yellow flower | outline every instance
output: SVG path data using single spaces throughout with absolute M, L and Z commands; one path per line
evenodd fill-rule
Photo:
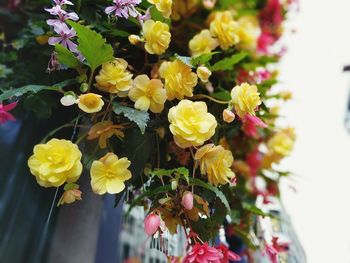
M 88 140 L 92 140 L 98 138 L 100 138 L 98 142 L 101 149 L 106 148 L 107 146 L 107 139 L 111 138 L 114 135 L 120 138 L 124 137 L 124 133 L 119 129 L 123 127 L 120 125 L 114 125 L 112 121 L 104 121 L 97 123 L 91 127 L 88 133 L 87 141 Z
M 150 54 L 155 54 L 160 55 L 164 53 L 167 49 L 169 46 L 171 38 L 171 35 L 169 31 L 169 26 L 166 24 L 159 21 L 147 20 L 143 25 L 143 33 L 145 41 L 145 47 L 146 51 Z
M 172 100 L 176 98 L 180 100 L 184 98 L 185 96 L 189 97 L 193 97 L 193 89 L 197 84 L 198 79 L 196 74 L 192 70 L 190 67 L 179 60 L 175 60 L 172 62 L 166 62 L 168 61 L 162 63 L 159 69 L 160 76 L 165 79 L 165 87 L 167 94 L 168 99 Z
M 149 109 L 155 113 L 159 113 L 163 110 L 165 101 L 167 97 L 166 95 L 166 91 L 163 87 L 163 83 L 158 79 L 149 79 L 148 75 L 143 74 L 138 76 L 134 79 L 134 83 L 133 87 L 129 92 L 129 98 L 135 102 L 135 108 L 141 110 L 146 111 Z
M 210 77 L 212 73 L 208 68 L 204 66 L 199 66 L 201 67 L 198 67 L 196 72 L 201 81 L 205 83 L 208 82 L 209 78 Z
M 162 13 L 162 14 L 165 18 L 169 18 L 171 14 L 172 10 L 172 0 L 148 0 L 148 2 L 155 5 L 157 10 Z
M 44 187 L 56 187 L 60 186 L 66 182 L 74 182 L 78 180 L 82 171 L 82 166 L 81 159 L 82 155 L 78 148 L 78 146 L 70 141 L 62 139 L 52 139 L 45 144 L 39 144 L 34 147 L 33 154 L 28 161 L 28 165 L 32 174 L 36 177 L 37 182 Z
M 132 86 L 132 74 L 127 70 L 128 64 L 126 60 L 117 57 L 114 61 L 108 62 L 103 64 L 101 69 L 99 73 L 96 77 L 96 87 L 102 91 L 114 94 L 118 94 L 118 96 L 126 96 L 128 91 Z
M 270 138 L 267 144 L 268 148 L 270 152 L 278 154 L 284 157 L 289 155 L 290 154 L 292 150 L 294 145 L 295 137 L 294 129 L 290 128 L 289 128 L 276 133 L 272 138 Z
M 203 145 L 206 140 L 210 139 L 214 135 L 217 124 L 215 117 L 211 114 L 207 112 L 207 106 L 205 102 L 194 102 L 187 100 L 181 100 L 177 106 L 172 107 L 169 111 L 168 115 L 168 119 L 170 123 L 170 130 L 174 136 L 174 141 L 179 147 L 184 148 Z
M 212 37 L 209 30 L 205 29 L 206 30 L 203 30 L 198 34 L 193 37 L 189 42 L 189 46 L 192 56 L 198 56 L 204 54 L 209 53 L 213 50 L 218 47 L 219 44 L 217 40 Z
M 118 159 L 118 156 L 113 153 L 107 153 L 105 156 L 98 160 L 93 161 L 90 172 L 91 178 L 91 184 L 93 192 L 101 195 L 106 193 L 114 194 L 119 193 L 123 191 L 125 187 L 124 181 L 125 181 L 131 178 L 131 172 L 127 169 L 130 165 L 130 161 L 126 158 Z
M 233 161 L 233 157 L 231 151 L 224 149 L 221 145 L 217 146 L 213 144 L 206 144 L 197 150 L 195 155 L 195 159 L 199 161 L 200 165 L 200 169 L 202 174 L 207 174 L 208 178 L 208 181 L 216 186 L 219 184 L 225 184 L 230 182 L 230 178 L 234 177 L 235 175 L 231 168 Z
M 171 18 L 176 21 L 181 19 L 181 17 L 188 17 L 196 11 L 198 6 L 198 0 L 185 0 L 187 1 L 181 0 L 173 0 L 173 5 Z
M 232 14 L 228 11 L 223 11 L 225 12 L 219 12 L 215 13 L 215 16 L 213 20 L 210 24 L 210 31 L 212 35 L 218 39 L 220 47 L 224 50 L 225 50 L 231 47 L 236 44 L 240 41 L 238 33 L 239 27 L 238 23 L 237 22 L 233 20 L 233 18 Z
M 251 85 L 247 83 L 243 83 L 240 85 L 238 85 L 232 89 L 231 94 L 232 99 L 232 103 L 238 116 L 242 118 L 246 114 L 254 115 L 255 117 L 255 108 L 261 104 L 260 95 L 256 86 L 255 85 Z
M 239 29 L 237 33 L 239 37 L 241 45 L 249 49 L 253 48 L 256 46 L 257 40 L 260 34 L 260 30 L 259 23 L 256 17 L 254 16 L 242 16 L 238 21 Z
M 99 112 L 102 108 L 104 104 L 104 101 L 100 98 L 103 96 L 92 93 L 86 93 L 88 94 L 83 94 L 79 96 L 78 101 L 78 107 L 83 111 L 87 113 L 94 113 Z

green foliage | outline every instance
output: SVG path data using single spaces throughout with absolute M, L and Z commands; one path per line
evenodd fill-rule
M 86 59 L 87 62 L 92 71 L 93 71 L 101 65 L 106 62 L 113 60 L 113 49 L 111 45 L 106 43 L 106 39 L 103 38 L 102 35 L 89 28 L 78 23 L 73 22 L 69 21 L 67 22 L 74 28 L 77 33 L 79 46 L 78 45 L 78 49 Z
M 212 94 L 211 93 L 211 97 L 212 97 L 219 100 L 226 101 L 230 101 L 232 99 L 231 96 L 230 92 L 226 91 L 218 91 L 220 92 L 216 92 Z
M 114 101 L 113 106 L 113 111 L 117 114 L 122 114 L 131 121 L 137 124 L 137 125 L 142 133 L 143 135 L 145 132 L 145 128 L 146 130 L 147 123 L 149 120 L 149 113 L 144 111 L 140 111 L 130 107 L 124 106 Z
M 225 58 L 217 62 L 212 66 L 210 67 L 211 71 L 219 71 L 232 70 L 235 64 L 239 63 L 239 62 L 245 58 L 248 54 L 247 52 L 242 51 L 242 52 L 235 54 L 232 56 L 228 58 Z
M 77 68 L 79 67 L 81 63 L 80 62 L 73 53 L 66 48 L 64 47 L 60 44 L 56 44 L 55 46 L 55 50 L 57 54 L 57 58 L 59 62 L 69 68 Z
M 219 54 L 221 52 L 215 51 L 217 52 L 206 53 L 208 54 L 203 54 L 199 56 L 195 57 L 191 59 L 191 63 L 194 67 L 202 65 L 206 65 L 209 66 L 209 62 L 215 54 Z
M 163 176 L 170 176 L 174 174 L 176 174 L 183 175 L 186 179 L 186 181 L 188 181 L 189 175 L 189 171 L 187 168 L 183 167 L 178 167 L 180 168 L 168 169 L 157 169 L 149 172 L 149 175 L 152 176 L 162 177 Z
M 0 65 L 0 79 L 8 77 L 6 76 L 9 75 L 13 73 L 13 70 L 11 69 L 6 67 L 5 65 L 1 64 Z
M 270 215 L 264 212 L 259 208 L 254 205 L 251 204 L 247 202 L 242 202 L 242 205 L 243 209 L 244 209 L 256 215 L 264 216 L 268 216 Z

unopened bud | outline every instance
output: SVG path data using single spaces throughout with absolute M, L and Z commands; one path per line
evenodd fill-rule
M 76 97 L 74 95 L 70 94 L 67 94 L 63 96 L 60 100 L 61 104 L 64 106 L 70 106 L 75 104 L 76 102 Z
M 223 112 L 223 120 L 228 123 L 229 123 L 233 122 L 235 118 L 235 114 L 231 111 L 227 109 L 226 108 Z
M 128 36 L 128 39 L 131 44 L 134 45 L 138 44 L 141 40 L 141 39 L 138 35 L 132 34 Z
M 200 79 L 205 83 L 209 81 L 208 80 L 212 73 L 208 68 L 204 66 L 201 66 L 197 68 L 197 74 Z
M 192 210 L 193 206 L 193 193 L 189 191 L 188 191 L 184 192 L 184 193 L 182 197 L 182 201 L 181 204 L 183 205 L 186 210 Z
M 214 8 L 216 3 L 216 0 L 203 0 L 203 5 L 206 9 L 210 10 Z

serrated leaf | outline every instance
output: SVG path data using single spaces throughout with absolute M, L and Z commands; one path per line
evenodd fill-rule
M 76 80 L 71 79 L 52 85 L 53 86 L 41 85 L 28 85 L 18 88 L 11 89 L 4 92 L 0 95 L 0 102 L 7 99 L 14 97 L 19 97 L 27 93 L 37 93 L 43 90 L 46 90 L 59 91 L 63 89 L 63 87 L 70 85 L 76 82 L 74 81 Z
M 221 60 L 216 63 L 210 68 L 212 72 L 213 71 L 217 71 L 232 70 L 235 64 L 236 64 L 245 58 L 248 54 L 245 52 L 241 52 L 239 53 L 234 55 L 228 58 L 225 58 Z
M 149 118 L 149 113 L 144 111 L 140 111 L 120 104 L 115 102 L 114 104 L 113 102 L 113 111 L 117 114 L 122 114 L 131 121 L 137 124 L 137 125 L 141 131 L 142 134 L 144 134 Z
M 231 98 L 231 94 L 227 91 L 219 91 L 221 92 L 216 92 L 211 94 L 211 98 L 212 97 L 219 100 L 225 101 L 229 101 L 233 98 Z
M 106 43 L 106 39 L 103 38 L 102 35 L 91 29 L 87 27 L 69 20 L 68 24 L 74 28 L 77 33 L 78 39 L 78 49 L 86 59 L 87 62 L 91 69 L 94 70 L 101 65 L 106 62 L 110 61 L 114 59 L 113 54 L 113 49 L 111 45 Z
M 56 44 L 55 46 L 55 50 L 57 54 L 57 58 L 59 62 L 69 68 L 77 68 L 80 66 L 80 62 L 73 53 L 66 48 L 64 47 L 60 44 Z
M 159 177 L 164 176 L 170 176 L 173 174 L 178 174 L 183 175 L 188 184 L 189 182 L 189 171 L 187 168 L 183 167 L 178 167 L 180 168 L 168 169 L 157 169 L 149 172 L 150 177 L 151 176 L 155 176 Z
M 201 65 L 206 64 L 210 61 L 213 56 L 214 55 L 220 53 L 219 51 L 215 51 L 217 52 L 213 52 L 205 54 L 199 55 L 201 56 L 194 57 L 191 59 L 191 63 L 193 66 L 197 66 Z
M 196 185 L 202 187 L 211 191 L 215 193 L 215 194 L 221 201 L 225 206 L 228 211 L 231 211 L 231 209 L 229 205 L 228 201 L 222 191 L 221 191 L 216 187 L 205 182 L 199 179 L 195 178 L 189 178 L 190 185 L 191 184 Z

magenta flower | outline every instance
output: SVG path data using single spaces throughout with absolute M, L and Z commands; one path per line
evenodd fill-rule
M 187 254 L 183 260 L 183 263 L 221 263 L 223 259 L 224 256 L 223 256 L 222 252 L 213 247 L 208 246 L 207 242 L 202 245 L 198 243 L 193 246 L 191 251 Z
M 245 134 L 250 137 L 255 138 L 259 137 L 258 136 L 258 134 L 257 127 L 266 128 L 267 128 L 267 125 L 259 118 L 258 117 L 247 114 L 246 114 L 243 119 L 243 124 L 242 128 Z
M 70 39 L 75 37 L 76 36 L 76 32 L 75 31 L 73 28 L 69 29 L 67 25 L 63 23 L 64 24 L 59 24 L 54 26 L 54 28 L 55 32 L 59 34 L 61 36 L 55 37 L 50 37 L 48 41 L 49 44 L 54 46 L 55 45 L 59 43 L 63 46 L 67 48 L 71 51 L 73 52 L 77 52 L 77 44 L 76 44 L 72 41 Z
M 9 113 L 9 112 L 17 106 L 17 102 L 14 102 L 6 105 L 2 105 L 4 104 L 0 103 L 0 125 L 2 125 L 8 122 L 9 121 L 14 121 L 16 120 L 13 115 Z
M 278 263 L 278 252 L 272 245 L 268 244 L 266 244 L 265 247 L 265 252 L 270 260 L 271 262 L 272 263 Z
M 231 261 L 240 261 L 241 259 L 241 257 L 235 253 L 230 250 L 229 249 L 227 246 L 221 243 L 221 244 L 215 247 L 216 249 L 222 253 L 223 257 L 220 262 L 223 263 L 229 263 Z
M 145 233 L 149 236 L 151 236 L 156 233 L 161 224 L 161 221 L 159 216 L 153 213 L 151 213 L 145 218 L 144 223 L 144 229 Z
M 246 162 L 248 165 L 250 169 L 250 172 L 251 176 L 256 176 L 258 171 L 260 168 L 262 160 L 262 154 L 258 151 L 260 150 L 256 149 L 246 155 Z
M 78 15 L 74 12 L 72 12 L 68 13 L 68 12 L 62 9 L 60 5 L 57 5 L 49 9 L 46 8 L 45 11 L 49 12 L 52 16 L 53 15 L 58 17 L 55 19 L 49 19 L 46 21 L 48 25 L 52 26 L 54 27 L 59 25 L 64 24 L 65 20 L 69 19 L 70 20 L 76 21 L 79 19 Z
M 53 2 L 57 5 L 61 5 L 59 6 L 66 5 L 74 5 L 71 1 L 65 0 L 53 0 Z
M 272 46 L 276 41 L 275 37 L 273 37 L 270 33 L 266 32 L 262 32 L 258 39 L 257 44 L 257 49 L 260 53 L 265 54 L 269 54 L 269 50 L 270 46 Z
M 114 5 L 106 8 L 105 11 L 108 14 L 110 14 L 114 12 L 114 15 L 118 17 L 123 17 L 127 19 L 129 16 L 134 17 L 136 17 L 140 15 L 138 11 L 137 11 L 135 7 L 139 4 L 140 4 L 141 0 L 113 0 Z

